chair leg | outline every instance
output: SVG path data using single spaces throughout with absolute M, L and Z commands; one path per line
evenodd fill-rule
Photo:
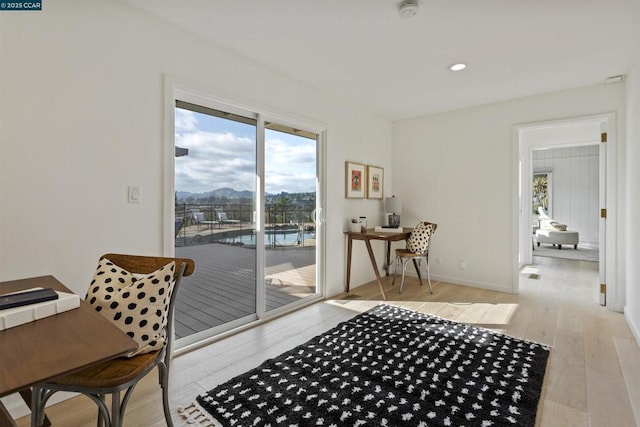
M 162 391 L 163 401 L 163 408 L 167 427 L 173 427 L 172 417 L 170 411 L 169 400 L 168 371 L 168 367 L 163 363 L 158 364 L 159 380 Z
M 428 257 L 425 262 L 426 262 L 427 278 L 430 294 L 433 294 L 433 291 L 430 279 L 430 265 Z
M 406 261 L 405 259 L 402 259 L 402 278 L 400 286 L 399 293 L 403 292 L 402 291 L 405 279 L 405 275 L 407 263 L 408 263 L 409 259 L 407 257 Z
M 98 406 L 97 427 L 109 427 L 111 424 L 111 420 L 112 418 L 109 413 L 109 410 L 106 404 L 105 394 L 99 394 L 81 393 L 85 396 L 90 399 Z
M 120 391 L 114 391 L 111 395 L 112 402 L 111 417 L 111 427 L 121 427 L 122 423 L 123 414 L 120 412 L 125 408 L 121 406 L 120 395 Z
M 98 405 L 97 427 L 109 427 L 106 425 L 107 421 L 104 417 L 103 412 L 103 411 L 100 406 L 96 401 L 97 407 Z M 103 394 L 99 394 L 95 396 L 100 400 L 104 401 L 105 397 Z
M 421 286 L 423 285 L 421 273 L 420 271 L 421 259 L 419 259 L 413 258 L 412 261 L 418 277 L 420 285 Z

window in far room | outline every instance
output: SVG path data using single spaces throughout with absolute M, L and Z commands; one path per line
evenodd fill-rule
M 551 216 L 552 196 L 551 198 L 552 188 L 552 172 L 533 172 L 532 189 L 532 214 L 537 215 L 540 207 L 544 208 L 547 215 Z

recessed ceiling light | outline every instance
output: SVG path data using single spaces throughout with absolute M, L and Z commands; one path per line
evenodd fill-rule
M 467 64 L 465 63 L 456 63 L 454 64 L 453 64 L 448 68 L 452 71 L 459 71 L 464 70 L 467 66 Z

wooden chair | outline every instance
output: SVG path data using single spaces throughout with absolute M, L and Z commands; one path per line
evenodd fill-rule
M 422 221 L 412 232 L 408 240 L 406 249 L 396 249 L 396 257 L 394 271 L 394 277 L 392 283 L 393 286 L 397 277 L 397 272 L 398 264 L 402 263 L 402 278 L 399 291 L 401 294 L 404 284 L 406 267 L 408 262 L 412 261 L 419 279 L 420 284 L 422 287 L 422 279 L 420 269 L 423 260 L 426 266 L 427 279 L 430 293 L 433 293 L 430 277 L 429 260 L 429 250 L 431 239 L 437 228 L 437 224 L 424 221 Z M 414 251 L 409 249 L 411 240 L 414 236 L 414 233 L 421 233 L 421 239 L 417 244 L 413 245 Z
M 172 352 L 174 305 L 182 277 L 192 275 L 195 265 L 192 259 L 113 254 L 107 254 L 101 257 L 132 273 L 141 274 L 149 274 L 173 261 L 176 263 L 174 275 L 175 281 L 169 304 L 166 331 L 166 342 L 162 349 L 128 358 L 120 358 L 103 362 L 85 369 L 65 375 L 35 386 L 32 395 L 32 415 L 31 426 L 36 427 L 43 425 L 45 403 L 56 391 L 66 391 L 84 394 L 98 405 L 98 426 L 106 425 L 116 427 L 121 427 L 127 404 L 137 383 L 157 366 L 159 371 L 159 381 L 162 389 L 164 413 L 167 425 L 173 426 L 169 407 L 168 390 L 169 370 Z M 109 394 L 112 396 L 110 413 L 104 397 Z M 124 398 L 120 399 L 120 393 L 125 390 Z

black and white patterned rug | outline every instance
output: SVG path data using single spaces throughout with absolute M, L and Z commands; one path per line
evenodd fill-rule
M 224 426 L 501 426 L 534 426 L 549 352 L 549 347 L 468 325 L 383 304 L 345 322 L 276 358 L 268 360 L 258 367 L 227 382 L 196 398 L 197 402 L 182 412 L 186 418 L 211 417 Z

